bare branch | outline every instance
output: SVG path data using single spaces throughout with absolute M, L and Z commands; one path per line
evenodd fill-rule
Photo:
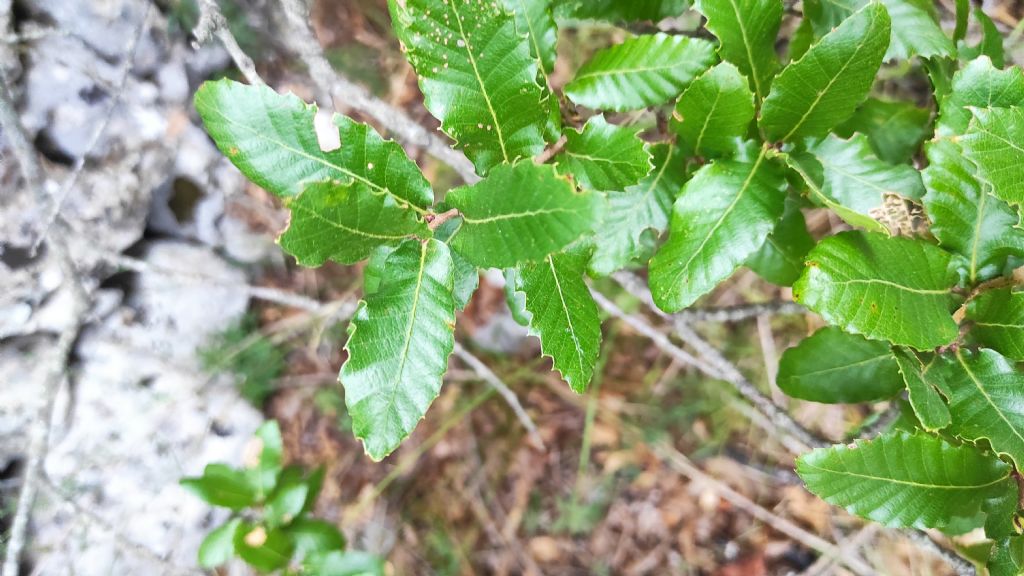
M 214 36 L 218 38 L 239 70 L 250 84 L 257 85 L 265 84 L 257 72 L 253 60 L 242 49 L 230 29 L 227 21 L 216 4 L 216 0 L 199 0 L 200 19 L 193 31 L 196 41 L 193 46 L 198 49 L 199 45 L 209 42 Z
M 688 323 L 701 322 L 724 323 L 737 323 L 763 316 L 778 315 L 797 315 L 806 313 L 807 309 L 797 303 L 784 301 L 771 302 L 720 308 L 691 309 L 680 312 L 676 316 Z
M 534 423 L 523 407 L 514 392 L 478 358 L 465 349 L 462 345 L 456 342 L 454 350 L 454 354 L 461 360 L 500 395 L 510 407 L 517 418 L 529 434 L 532 441 L 537 448 L 545 451 L 546 447 Z
M 472 165 L 462 153 L 453 149 L 448 141 L 429 131 L 411 118 L 403 111 L 380 100 L 372 95 L 364 88 L 353 83 L 336 72 L 325 58 L 322 49 L 308 21 L 308 8 L 302 0 L 281 0 L 281 5 L 291 30 L 286 40 L 305 63 L 316 86 L 323 95 L 338 103 L 367 115 L 402 142 L 424 149 L 433 156 L 448 165 L 458 173 L 466 183 L 474 183 L 479 180 Z

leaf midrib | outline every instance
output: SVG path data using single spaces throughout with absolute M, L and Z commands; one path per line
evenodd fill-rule
M 505 143 L 502 127 L 492 103 L 485 84 L 481 75 L 474 55 L 473 55 L 470 41 L 466 34 L 462 23 L 462 19 L 456 7 L 458 0 L 449 0 L 446 4 L 450 6 L 458 26 L 460 35 L 465 46 L 465 51 L 468 57 L 481 92 L 494 123 L 496 133 L 504 162 L 509 164 L 510 160 Z
M 895 288 L 904 291 L 924 295 L 947 295 L 951 293 L 951 289 L 920 289 L 907 286 L 886 280 L 868 278 L 870 279 L 857 279 L 835 280 L 831 283 L 838 285 L 861 284 L 879 284 Z
M 879 362 L 893 357 L 891 354 L 883 354 L 849 364 L 842 365 L 814 371 L 800 373 L 796 378 L 804 378 L 833 372 Z
M 906 485 L 925 489 L 948 490 L 976 490 L 993 486 L 1005 481 L 1008 477 L 1008 475 L 987 483 L 978 485 L 938 485 L 876 476 L 854 472 L 847 470 L 835 470 L 815 465 L 804 460 L 803 465 L 829 474 L 843 475 L 894 484 Z
M 396 235 L 375 234 L 361 229 L 349 227 L 342 223 L 329 219 L 316 211 L 299 203 L 293 203 L 288 207 L 293 210 L 301 212 L 331 227 L 346 231 L 356 235 L 378 240 L 382 240 L 386 241 L 403 239 L 411 235 L 410 234 Z
M 556 269 L 553 256 L 549 255 L 546 259 L 548 263 L 562 307 L 568 325 L 569 335 L 573 342 L 576 352 L 577 361 L 580 371 L 580 375 L 585 374 L 586 370 L 584 363 L 584 354 L 580 342 L 573 324 L 572 319 Z
M 957 350 L 956 355 L 957 360 L 973 384 L 991 407 L 1010 430 L 1024 446 L 1024 437 L 1009 420 L 1000 408 L 993 400 L 988 392 L 983 386 L 980 381 L 964 360 L 963 355 L 961 350 Z M 1009 453 L 996 449 L 993 447 L 997 452 L 1004 454 Z M 1016 464 L 1016 459 L 1011 456 Z
M 476 219 L 463 215 L 463 223 L 468 224 L 479 225 L 492 223 L 498 221 L 515 219 L 530 218 L 536 216 L 561 213 L 572 213 L 575 211 L 565 208 L 552 208 L 550 209 L 542 209 L 523 212 L 519 212 L 508 214 L 501 214 L 480 219 Z
M 763 99 L 763 91 L 755 59 L 753 55 L 752 48 L 746 29 L 745 23 L 735 0 L 730 0 L 730 4 L 734 12 L 746 53 L 750 62 L 751 74 L 755 87 L 755 91 L 759 101 Z

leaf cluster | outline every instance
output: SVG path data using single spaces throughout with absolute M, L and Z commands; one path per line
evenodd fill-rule
M 1018 362 L 1024 361 L 1024 297 L 1012 272 L 1024 262 L 1024 145 L 1024 78 L 1018 68 L 1005 69 L 1001 38 L 986 15 L 958 1 L 955 31 L 943 31 L 933 5 L 922 0 L 805 0 L 803 15 L 788 15 L 781 0 L 699 0 L 694 8 L 703 16 L 705 34 L 637 34 L 593 54 L 560 92 L 550 85 L 563 20 L 657 20 L 690 9 L 683 0 L 604 1 L 550 0 L 389 0 L 394 29 L 418 77 L 426 108 L 477 169 L 481 181 L 445 192 L 435 191 L 401 147 L 347 116 L 334 116 L 342 148 L 321 150 L 312 128 L 315 109 L 293 96 L 225 81 L 206 83 L 196 95 L 196 107 L 221 150 L 253 181 L 281 198 L 293 215 L 280 245 L 304 265 L 367 262 L 365 298 L 352 324 L 341 378 L 355 433 L 373 459 L 385 458 L 411 433 L 439 393 L 454 339 L 455 315 L 474 294 L 480 269 L 503 269 L 512 311 L 541 341 L 542 350 L 574 391 L 586 391 L 598 361 L 602 323 L 586 279 L 645 265 L 654 301 L 664 312 L 675 313 L 698 302 L 744 266 L 779 286 L 792 286 L 794 298 L 829 324 L 783 356 L 778 385 L 793 398 L 832 403 L 871 402 L 907 395 L 910 429 L 804 456 L 798 468 L 811 490 L 857 514 L 888 524 L 958 531 L 982 526 L 997 545 L 991 559 L 994 574 L 1015 562 L 1017 489 L 1012 477 L 1024 457 L 1024 388 Z M 927 106 L 878 92 L 880 71 L 909 73 L 933 88 Z M 804 212 L 829 210 L 845 230 L 820 240 L 809 234 Z M 798 19 L 784 59 L 776 48 L 786 18 Z M 980 44 L 964 39 L 971 23 L 984 31 Z
M 384 576 L 384 565 L 379 558 L 363 552 L 347 550 L 346 539 L 334 524 L 310 516 L 323 484 L 324 472 L 322 468 L 307 474 L 301 467 L 283 465 L 282 440 L 277 422 L 269 421 L 256 430 L 245 467 L 240 469 L 218 463 L 208 464 L 201 476 L 181 479 L 180 484 L 210 505 L 230 509 L 230 517 L 207 535 L 200 547 L 198 557 L 201 567 L 211 569 L 225 564 L 236 556 L 260 573 L 278 572 L 295 576 L 310 574 L 321 576 Z

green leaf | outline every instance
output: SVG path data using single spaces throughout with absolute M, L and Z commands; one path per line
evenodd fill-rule
M 707 18 L 706 27 L 720 40 L 719 54 L 738 68 L 742 75 L 749 79 L 749 84 L 759 101 L 766 97 L 779 64 L 775 46 L 783 15 L 783 4 L 781 0 L 701 0 L 696 8 Z
M 263 526 L 243 523 L 234 534 L 234 547 L 237 554 L 240 558 L 251 566 L 262 572 L 270 572 L 283 568 L 289 563 L 294 549 L 294 544 L 290 537 L 280 528 L 269 529 Z
M 1024 536 L 1016 535 L 999 540 L 996 544 L 994 552 L 987 565 L 989 576 L 1019 576 L 1024 573 Z
M 383 140 L 372 128 L 340 115 L 334 115 L 333 120 L 339 131 L 342 148 L 329 152 L 322 152 L 314 128 L 315 106 L 306 104 L 293 94 L 282 95 L 267 86 L 249 86 L 225 79 L 204 83 L 196 93 L 194 102 L 208 132 L 222 152 L 253 182 L 277 196 L 286 198 L 298 195 L 307 182 L 333 179 L 363 183 L 378 194 L 390 194 L 401 203 L 408 203 L 420 208 L 428 208 L 433 202 L 432 189 L 416 165 L 395 142 Z
M 313 555 L 342 550 L 346 547 L 347 543 L 345 538 L 334 524 L 322 520 L 306 518 L 299 518 L 290 524 L 285 530 L 295 543 L 295 556 L 300 559 Z
M 960 58 L 970 60 L 982 56 L 988 57 L 997 68 L 1002 68 L 1005 63 L 1005 50 L 1003 44 L 1003 36 L 994 23 L 984 12 L 981 8 L 977 8 L 973 11 L 982 29 L 982 38 L 976 46 L 970 46 L 965 43 L 960 43 Z
M 967 310 L 967 318 L 973 322 L 970 335 L 973 340 L 985 346 L 995 349 L 1008 358 L 1020 362 L 1024 362 L 1024 292 L 1014 292 L 1009 289 L 984 292 L 971 301 Z
M 288 524 L 298 516 L 304 508 L 308 499 L 310 488 L 301 469 L 293 466 L 283 470 L 279 477 L 277 485 L 264 507 L 266 521 L 270 527 L 275 527 Z
M 595 248 L 589 268 L 591 273 L 597 276 L 607 276 L 638 259 L 649 250 L 651 242 L 645 242 L 645 236 L 659 235 L 667 228 L 672 205 L 687 180 L 686 157 L 678 147 L 670 143 L 652 145 L 654 170 L 640 183 L 627 189 L 623 193 L 609 194 L 604 219 L 598 228 L 601 232 L 594 237 Z
M 780 286 L 791 286 L 803 272 L 806 256 L 815 245 L 815 241 L 808 232 L 805 219 L 797 202 L 787 200 L 783 217 L 769 236 L 763 246 L 746 261 L 745 265 L 767 281 Z
M 529 41 L 517 31 L 515 17 L 499 2 L 450 2 L 446 0 L 388 0 L 396 32 L 404 43 L 407 57 L 417 73 L 426 108 L 441 121 L 442 128 L 472 160 L 479 174 L 486 174 L 496 165 L 514 163 L 517 159 L 532 157 L 544 150 L 548 112 L 546 91 L 538 83 L 538 61 L 531 56 Z
M 754 162 L 719 161 L 704 167 L 688 182 L 673 208 L 669 239 L 650 263 L 650 283 L 655 302 L 666 312 L 675 312 L 687 307 L 726 279 L 763 245 L 784 212 L 786 182 L 780 169 L 766 156 L 767 151 L 763 149 Z
M 976 353 L 957 350 L 952 358 L 947 358 L 939 383 L 941 390 L 948 399 L 952 421 L 949 431 L 960 438 L 971 441 L 988 440 L 993 450 L 999 454 L 1008 456 L 1019 469 L 1024 461 L 1024 374 L 1016 373 L 1012 365 L 1002 356 L 991 350 L 984 349 Z
M 848 139 L 856 132 L 866 135 L 875 154 L 882 160 L 891 164 L 902 164 L 911 160 L 928 134 L 931 117 L 931 111 L 926 108 L 921 108 L 909 102 L 879 100 L 870 97 L 854 114 L 849 120 L 835 130 L 836 135 Z
M 821 241 L 809 254 L 805 272 L 793 287 L 794 299 L 822 315 L 828 323 L 873 339 L 887 340 L 899 345 L 927 350 L 951 343 L 958 336 L 958 328 L 951 315 L 954 302 L 951 290 L 956 281 L 949 267 L 950 255 L 939 248 L 918 240 L 852 231 L 841 233 Z
M 198 561 L 201 568 L 212 569 L 227 563 L 234 555 L 234 536 L 242 522 L 241 519 L 235 518 L 226 522 L 208 534 L 200 545 L 198 553 Z
M 546 81 L 547 76 L 553 72 L 557 53 L 558 33 L 552 10 L 552 0 L 503 0 L 506 8 L 515 15 L 517 33 L 527 36 L 531 55 L 538 60 L 542 74 Z
M 1013 205 L 1024 205 L 1024 179 L 1020 179 L 1020 171 L 1024 161 L 1024 107 L 1003 108 L 972 109 L 974 117 L 966 134 L 958 140 L 967 156 L 978 168 L 982 178 L 992 185 L 992 195 Z
M 769 139 L 775 141 L 795 141 L 807 137 L 820 137 L 849 118 L 870 90 L 888 44 L 890 20 L 885 8 L 873 2 L 850 17 L 816 44 L 799 60 L 790 64 L 776 79 L 762 109 L 760 125 Z
M 455 266 L 455 282 L 453 294 L 457 310 L 464 310 L 469 303 L 480 284 L 480 273 L 478 268 L 456 252 L 452 251 L 451 255 Z M 434 234 L 435 238 L 443 242 L 448 242 L 461 226 L 461 219 L 453 218 L 438 227 Z
M 588 250 L 576 249 L 569 252 L 548 256 L 543 262 L 522 266 L 516 289 L 525 295 L 525 309 L 531 314 L 530 329 L 541 341 L 542 352 L 553 359 L 554 369 L 559 371 L 572 389 L 578 393 L 585 392 L 593 376 L 601 345 L 601 323 L 598 309 L 583 278 L 590 255 Z
M 885 215 L 884 207 L 893 197 L 919 199 L 926 193 L 919 171 L 907 165 L 892 165 L 879 160 L 874 154 L 866 137 L 856 133 L 849 141 L 831 135 L 808 150 L 821 166 L 821 178 L 814 183 L 820 185 L 811 188 L 815 198 L 827 206 L 840 206 L 845 209 L 836 213 L 852 225 L 865 227 L 871 230 L 885 229 L 876 219 Z M 806 164 L 805 156 L 797 155 L 796 162 Z M 848 218 L 850 213 L 856 214 L 855 218 Z M 813 171 L 817 167 L 811 167 L 808 172 Z
M 940 100 L 940 113 L 936 128 L 937 135 L 944 136 L 960 135 L 967 131 L 972 116 L 967 107 L 988 108 L 1004 108 L 1024 104 L 1024 74 L 1017 66 L 1004 71 L 996 69 L 988 57 L 981 57 L 970 62 L 954 75 L 950 94 Z
M 321 576 L 386 576 L 384 562 L 378 557 L 366 552 L 356 551 L 335 551 L 313 556 L 304 565 L 305 573 Z
M 529 160 L 511 166 L 500 166 L 488 177 L 475 185 L 458 188 L 448 193 L 446 202 L 461 212 L 463 224 L 450 243 L 453 249 L 479 267 L 509 268 L 525 262 L 535 262 L 561 250 L 593 229 L 600 220 L 603 203 L 600 196 L 592 193 L 577 193 L 567 179 L 558 176 L 552 166 L 539 166 Z
M 891 398 L 900 392 L 904 386 L 896 360 L 889 345 L 883 342 L 867 340 L 863 336 L 848 334 L 835 327 L 826 327 L 819 330 L 796 346 L 785 351 L 780 360 L 777 381 L 779 388 L 789 396 L 805 400 L 831 404 L 872 402 Z
M 1007 464 L 970 446 L 954 446 L 936 437 L 893 432 L 871 440 L 860 440 L 851 445 L 816 450 L 797 459 L 797 471 L 810 490 L 828 502 L 845 508 L 852 513 L 892 527 L 941 528 L 960 518 L 971 517 L 986 509 L 989 499 L 1016 492 L 1016 486 L 1011 476 L 1012 468 Z
M 1011 257 L 1024 257 L 1024 230 L 1017 227 L 1019 218 L 1008 204 L 988 193 L 989 186 L 976 177 L 976 167 L 964 155 L 960 147 L 950 139 L 938 139 L 929 144 L 926 151 L 930 165 L 921 173 L 927 190 L 923 202 L 931 221 L 931 232 L 943 247 L 959 255 L 957 266 L 962 277 L 972 284 L 1001 275 Z
M 935 57 L 951 57 L 955 52 L 954 44 L 945 34 L 939 25 L 932 2 L 928 0 L 880 0 L 895 24 L 891 30 L 891 41 L 885 56 L 885 60 L 896 59 L 907 59 L 916 54 L 926 58 Z M 859 9 L 868 4 L 868 0 L 814 0 L 807 3 L 806 11 L 819 34 L 824 34 Z
M 258 456 L 254 468 L 247 470 L 256 489 L 258 499 L 262 501 L 273 491 L 282 469 L 283 455 L 283 442 L 279 426 L 275 420 L 269 420 L 259 427 L 255 433 L 254 442 L 258 443 Z
M 181 485 L 209 504 L 236 510 L 241 510 L 257 502 L 257 492 L 246 473 L 223 464 L 213 463 L 205 467 L 203 475 L 199 477 L 184 478 L 179 481 Z
M 672 129 L 679 137 L 679 141 L 689 154 L 703 157 L 725 155 L 734 152 L 736 141 L 746 136 L 751 122 L 755 117 L 754 96 L 748 87 L 748 82 L 732 64 L 721 63 L 696 79 L 686 90 L 677 102 L 673 116 Z
M 526 295 L 517 289 L 521 282 L 522 275 L 520 268 L 511 268 L 504 271 L 504 276 L 505 284 L 503 288 L 505 295 L 508 308 L 513 319 L 521 326 L 528 327 L 532 319 L 532 315 L 526 310 L 525 303 Z
M 289 226 L 279 241 L 285 251 L 294 256 L 299 264 L 306 267 L 320 267 L 329 259 L 344 264 L 354 264 L 368 258 L 375 249 L 383 245 L 394 244 L 412 236 L 430 237 L 431 232 L 415 212 L 396 204 L 392 198 L 374 194 L 370 188 L 362 184 L 327 181 L 310 183 L 301 195 L 288 205 L 292 214 Z
M 937 356 L 933 355 L 926 365 L 915 353 L 907 349 L 899 348 L 894 351 L 899 368 L 908 391 L 910 405 L 917 417 L 922 428 L 931 432 L 937 431 L 949 426 L 952 420 L 950 413 L 945 401 L 938 391 L 937 368 L 940 364 Z
M 556 157 L 558 172 L 564 176 L 573 176 L 583 188 L 603 192 L 620 192 L 636 184 L 652 171 L 651 156 L 636 131 L 607 123 L 603 116 L 598 115 L 590 119 L 581 131 L 570 130 L 565 133 L 567 139 L 564 151 Z
M 565 87 L 565 93 L 575 104 L 599 110 L 628 111 L 663 104 L 679 96 L 693 79 L 714 63 L 714 46 L 707 41 L 681 36 L 671 36 L 659 33 L 654 35 L 636 36 L 622 43 L 600 51 L 578 71 L 574 80 Z
M 915 55 L 925 58 L 950 57 L 957 52 L 952 41 L 943 31 L 938 22 L 933 0 L 881 0 L 895 24 L 892 28 L 892 36 L 886 59 L 907 59 Z
M 440 391 L 449 356 L 454 346 L 455 303 L 452 294 L 454 287 L 454 265 L 447 246 L 435 240 L 419 241 L 407 240 L 387 259 L 377 292 L 368 296 L 353 320 L 350 337 L 346 346 L 349 356 L 340 373 L 354 434 L 363 441 L 366 452 L 375 460 L 380 460 L 392 452 L 410 434 Z
M 788 62 L 799 60 L 808 51 L 815 40 L 814 30 L 809 20 L 805 17 L 795 31 L 793 32 L 788 45 Z M 805 10 L 808 5 L 805 1 Z
M 657 22 L 663 19 L 681 15 L 689 5 L 689 0 L 631 0 L 627 2 L 620 0 L 555 0 L 556 6 L 556 16 L 561 18 L 589 19 L 615 21 L 639 21 L 648 20 Z

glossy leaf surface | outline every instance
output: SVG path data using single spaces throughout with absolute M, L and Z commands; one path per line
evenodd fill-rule
M 796 346 L 785 351 L 780 360 L 777 381 L 779 387 L 790 397 L 822 403 L 853 403 L 878 401 L 893 397 L 903 389 L 904 385 L 896 360 L 889 345 L 883 342 L 867 340 L 863 336 L 846 333 L 836 327 L 826 327 L 819 330 Z
M 567 139 L 564 151 L 556 157 L 559 173 L 565 176 L 571 175 L 585 189 L 607 192 L 620 192 L 633 185 L 649 174 L 652 168 L 651 157 L 644 142 L 639 138 L 635 130 L 610 124 L 601 116 L 595 116 L 589 120 L 581 131 L 569 130 L 565 133 Z

